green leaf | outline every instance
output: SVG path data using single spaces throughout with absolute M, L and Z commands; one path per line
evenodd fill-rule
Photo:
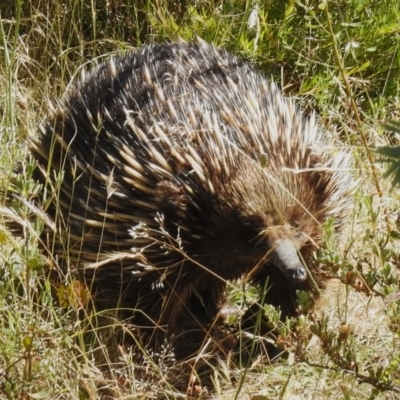
M 29 350 L 31 347 L 33 342 L 33 338 L 30 336 L 25 336 L 22 341 L 22 343 L 26 350 Z

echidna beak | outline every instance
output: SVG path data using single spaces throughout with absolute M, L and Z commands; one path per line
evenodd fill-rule
M 286 271 L 288 277 L 291 281 L 293 283 L 299 283 L 303 282 L 308 279 L 307 278 L 307 272 L 303 266 L 299 264 L 299 266 L 292 268 L 288 268 Z
M 299 257 L 298 250 L 294 242 L 288 238 L 280 239 L 275 242 L 273 250 L 270 252 L 269 257 L 270 262 L 280 269 L 287 279 L 288 279 L 295 284 L 303 282 L 307 279 L 307 272 L 305 268 L 302 264 Z

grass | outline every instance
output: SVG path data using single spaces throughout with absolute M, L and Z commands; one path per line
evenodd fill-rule
M 326 226 L 326 249 L 317 254 L 323 266 L 335 276 L 314 310 L 294 323 L 276 324 L 290 356 L 271 365 L 255 362 L 246 372 L 222 363 L 214 377 L 214 398 L 223 399 L 400 399 L 400 303 L 395 295 L 399 290 L 399 195 L 390 182 L 382 179 L 383 167 L 375 158 L 374 147 L 397 144 L 397 136 L 384 130 L 381 125 L 390 120 L 399 120 L 400 58 L 400 13 L 397 0 L 380 1 L 362 0 L 262 2 L 238 0 L 227 2 L 221 0 L 201 1 L 132 0 L 79 2 L 75 1 L 18 0 L 0 4 L 0 170 L 3 190 L 15 185 L 23 199 L 39 190 L 29 177 L 34 164 L 26 155 L 26 142 L 37 134 L 37 128 L 47 113 L 50 101 L 61 97 L 72 79 L 111 54 L 157 40 L 200 37 L 230 50 L 253 63 L 267 75 L 273 77 L 288 95 L 295 96 L 305 111 L 316 110 L 323 126 L 335 133 L 338 145 L 350 149 L 354 157 L 354 176 L 359 182 L 352 215 L 342 237 L 336 238 Z M 54 292 L 46 263 L 39 250 L 38 235 L 44 221 L 28 221 L 29 207 L 19 204 L 18 217 L 2 206 L 2 217 L 22 221 L 25 230 L 22 238 L 15 238 L 3 222 L 0 226 L 0 398 L 21 399 L 119 399 L 184 398 L 185 394 L 170 386 L 171 377 L 186 373 L 187 366 L 172 367 L 167 349 L 156 366 L 150 359 L 138 363 L 127 348 L 117 347 L 114 352 L 107 352 L 104 345 L 123 329 L 115 320 L 100 329 L 93 316 L 85 316 L 86 291 L 76 282 Z M 212 390 L 194 386 L 191 394 L 205 396 Z M 14 168 L 20 162 L 25 173 L 17 175 Z M 269 310 L 271 321 L 276 317 L 276 310 Z M 299 298 L 306 309 L 307 298 Z

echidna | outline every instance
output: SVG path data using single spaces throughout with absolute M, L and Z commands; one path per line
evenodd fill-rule
M 341 151 L 332 151 L 315 122 L 314 116 L 307 117 L 269 81 L 246 62 L 209 44 L 180 42 L 152 45 L 112 58 L 89 73 L 73 86 L 44 125 L 40 136 L 30 148 L 40 167 L 37 176 L 51 200 L 47 212 L 55 222 L 56 230 L 52 243 L 61 263 L 78 265 L 100 308 L 120 308 L 121 315 L 137 326 L 178 338 L 184 330 L 207 330 L 218 313 L 228 281 L 244 277 L 262 289 L 268 279 L 268 291 L 259 298 L 280 308 L 284 317 L 296 314 L 296 290 L 307 290 L 316 295 L 323 282 L 322 274 L 310 259 L 321 240 L 321 227 L 328 217 L 334 217 L 336 228 L 340 229 L 348 208 L 351 183 L 348 154 Z M 178 359 L 188 356 L 195 348 L 185 349 L 185 343 L 176 343 Z

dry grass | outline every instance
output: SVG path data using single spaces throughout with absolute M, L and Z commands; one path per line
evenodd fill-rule
M 354 175 L 360 182 L 345 236 L 338 242 L 327 233 L 327 250 L 319 255 L 322 263 L 336 278 L 330 281 L 315 310 L 306 318 L 300 318 L 296 329 L 289 323 L 280 327 L 289 355 L 271 365 L 256 360 L 250 368 L 242 370 L 222 360 L 215 370 L 212 385 L 173 388 L 171 382 L 183 382 L 182 377 L 191 376 L 190 364 L 172 365 L 168 347 L 156 365 L 150 357 L 139 363 L 131 348 L 119 346 L 114 339 L 122 333 L 130 334 L 120 322 L 109 320 L 109 326 L 98 327 L 95 315 L 84 316 L 81 291 L 71 291 L 76 298 L 66 307 L 60 307 L 44 260 L 39 250 L 38 235 L 43 225 L 41 220 L 27 222 L 31 210 L 17 201 L 19 215 L 26 227 L 22 238 L 15 238 L 2 222 L 0 229 L 0 399 L 113 399 L 200 398 L 261 400 L 272 399 L 400 399 L 400 306 L 399 301 L 385 305 L 384 297 L 399 290 L 399 231 L 398 222 L 399 194 L 382 180 L 382 166 L 367 159 L 375 145 L 397 143 L 397 137 L 383 132 L 380 123 L 389 119 L 399 119 L 399 12 L 396 0 L 379 3 L 369 0 L 340 1 L 324 9 L 323 2 L 273 2 L 256 6 L 257 2 L 179 1 L 56 2 L 31 0 L 0 3 L 0 47 L 0 170 L 2 191 L 17 187 L 20 198 L 31 198 L 37 188 L 29 177 L 34 164 L 26 157 L 26 141 L 37 134 L 37 127 L 46 114 L 49 101 L 62 96 L 70 80 L 79 74 L 81 65 L 89 66 L 117 50 L 123 50 L 154 39 L 200 36 L 251 60 L 268 75 L 272 75 L 288 93 L 298 96 L 305 109 L 316 109 L 323 125 L 336 133 L 338 143 L 352 150 L 355 161 Z M 23 174 L 16 175 L 15 164 L 22 161 Z M 250 15 L 255 18 L 256 25 L 248 25 Z M 2 208 L 2 218 L 8 217 L 9 210 Z

